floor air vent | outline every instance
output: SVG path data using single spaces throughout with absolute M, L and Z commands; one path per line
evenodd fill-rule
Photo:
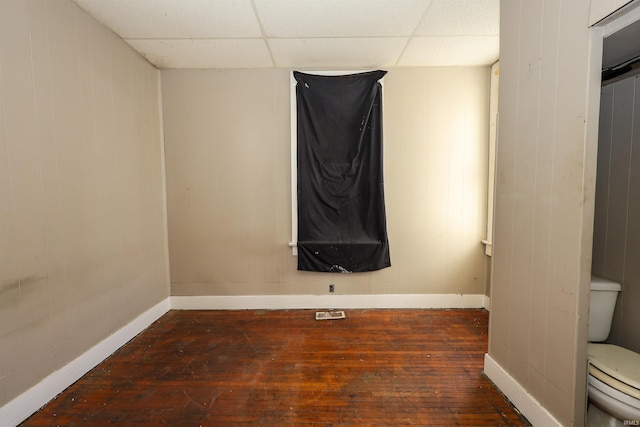
M 343 319 L 346 317 L 344 311 L 326 311 L 324 312 L 316 312 L 315 317 L 316 320 L 326 320 L 339 319 Z

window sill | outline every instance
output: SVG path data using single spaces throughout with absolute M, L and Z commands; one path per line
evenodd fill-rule
M 485 246 L 485 254 L 488 256 L 492 256 L 492 242 L 487 240 L 483 240 L 481 241 Z

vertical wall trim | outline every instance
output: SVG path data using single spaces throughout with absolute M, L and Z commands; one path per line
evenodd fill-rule
M 290 76 L 290 102 L 291 122 L 290 126 L 291 150 L 291 208 L 291 222 L 292 226 L 291 235 L 292 236 L 289 245 L 292 249 L 293 256 L 297 255 L 298 222 L 297 213 L 297 114 L 296 91 L 297 84 L 292 71 L 291 71 Z
M 495 205 L 494 197 L 495 189 L 495 172 L 496 156 L 497 130 L 499 117 L 498 112 L 499 74 L 500 70 L 498 61 L 491 66 L 490 86 L 489 137 L 488 174 L 487 199 L 487 213 L 486 236 L 482 243 L 485 244 L 485 254 L 491 257 L 493 246 L 494 207 Z
M 591 272 L 592 268 L 596 180 L 599 128 L 603 34 L 602 28 L 593 27 L 589 29 L 589 55 L 588 60 L 585 119 L 585 126 L 583 158 L 583 199 L 581 223 L 581 245 L 579 249 L 580 258 L 579 269 L 579 286 L 577 290 L 577 315 L 575 321 L 575 347 L 576 361 L 573 374 L 575 381 L 574 411 L 574 425 L 584 425 L 586 420 L 586 413 L 588 404 L 587 391 L 587 351 Z
M 167 296 L 171 294 L 170 265 L 168 231 L 168 211 L 167 190 L 165 146 L 164 127 L 163 113 L 162 90 L 162 75 L 160 70 L 156 70 L 157 76 L 158 117 L 159 127 L 159 140 L 161 160 L 161 177 L 162 181 L 161 185 L 163 210 L 163 222 L 165 270 L 165 284 L 167 291 Z

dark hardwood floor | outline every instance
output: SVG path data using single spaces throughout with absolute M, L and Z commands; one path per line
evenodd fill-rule
M 242 311 L 171 311 L 24 422 L 21 426 L 131 426 L 338 425 L 510 426 L 530 426 L 483 374 L 483 358 L 487 348 L 488 313 L 483 310 L 346 310 L 347 319 L 315 321 L 315 310 L 285 310 L 281 311 L 246 310 Z

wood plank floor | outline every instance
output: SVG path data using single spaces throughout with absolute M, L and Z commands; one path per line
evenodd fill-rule
M 136 426 L 339 425 L 508 426 L 530 426 L 483 374 L 483 358 L 487 348 L 488 313 L 483 310 L 346 310 L 347 319 L 315 321 L 314 310 L 171 311 L 27 420 L 20 426 Z

